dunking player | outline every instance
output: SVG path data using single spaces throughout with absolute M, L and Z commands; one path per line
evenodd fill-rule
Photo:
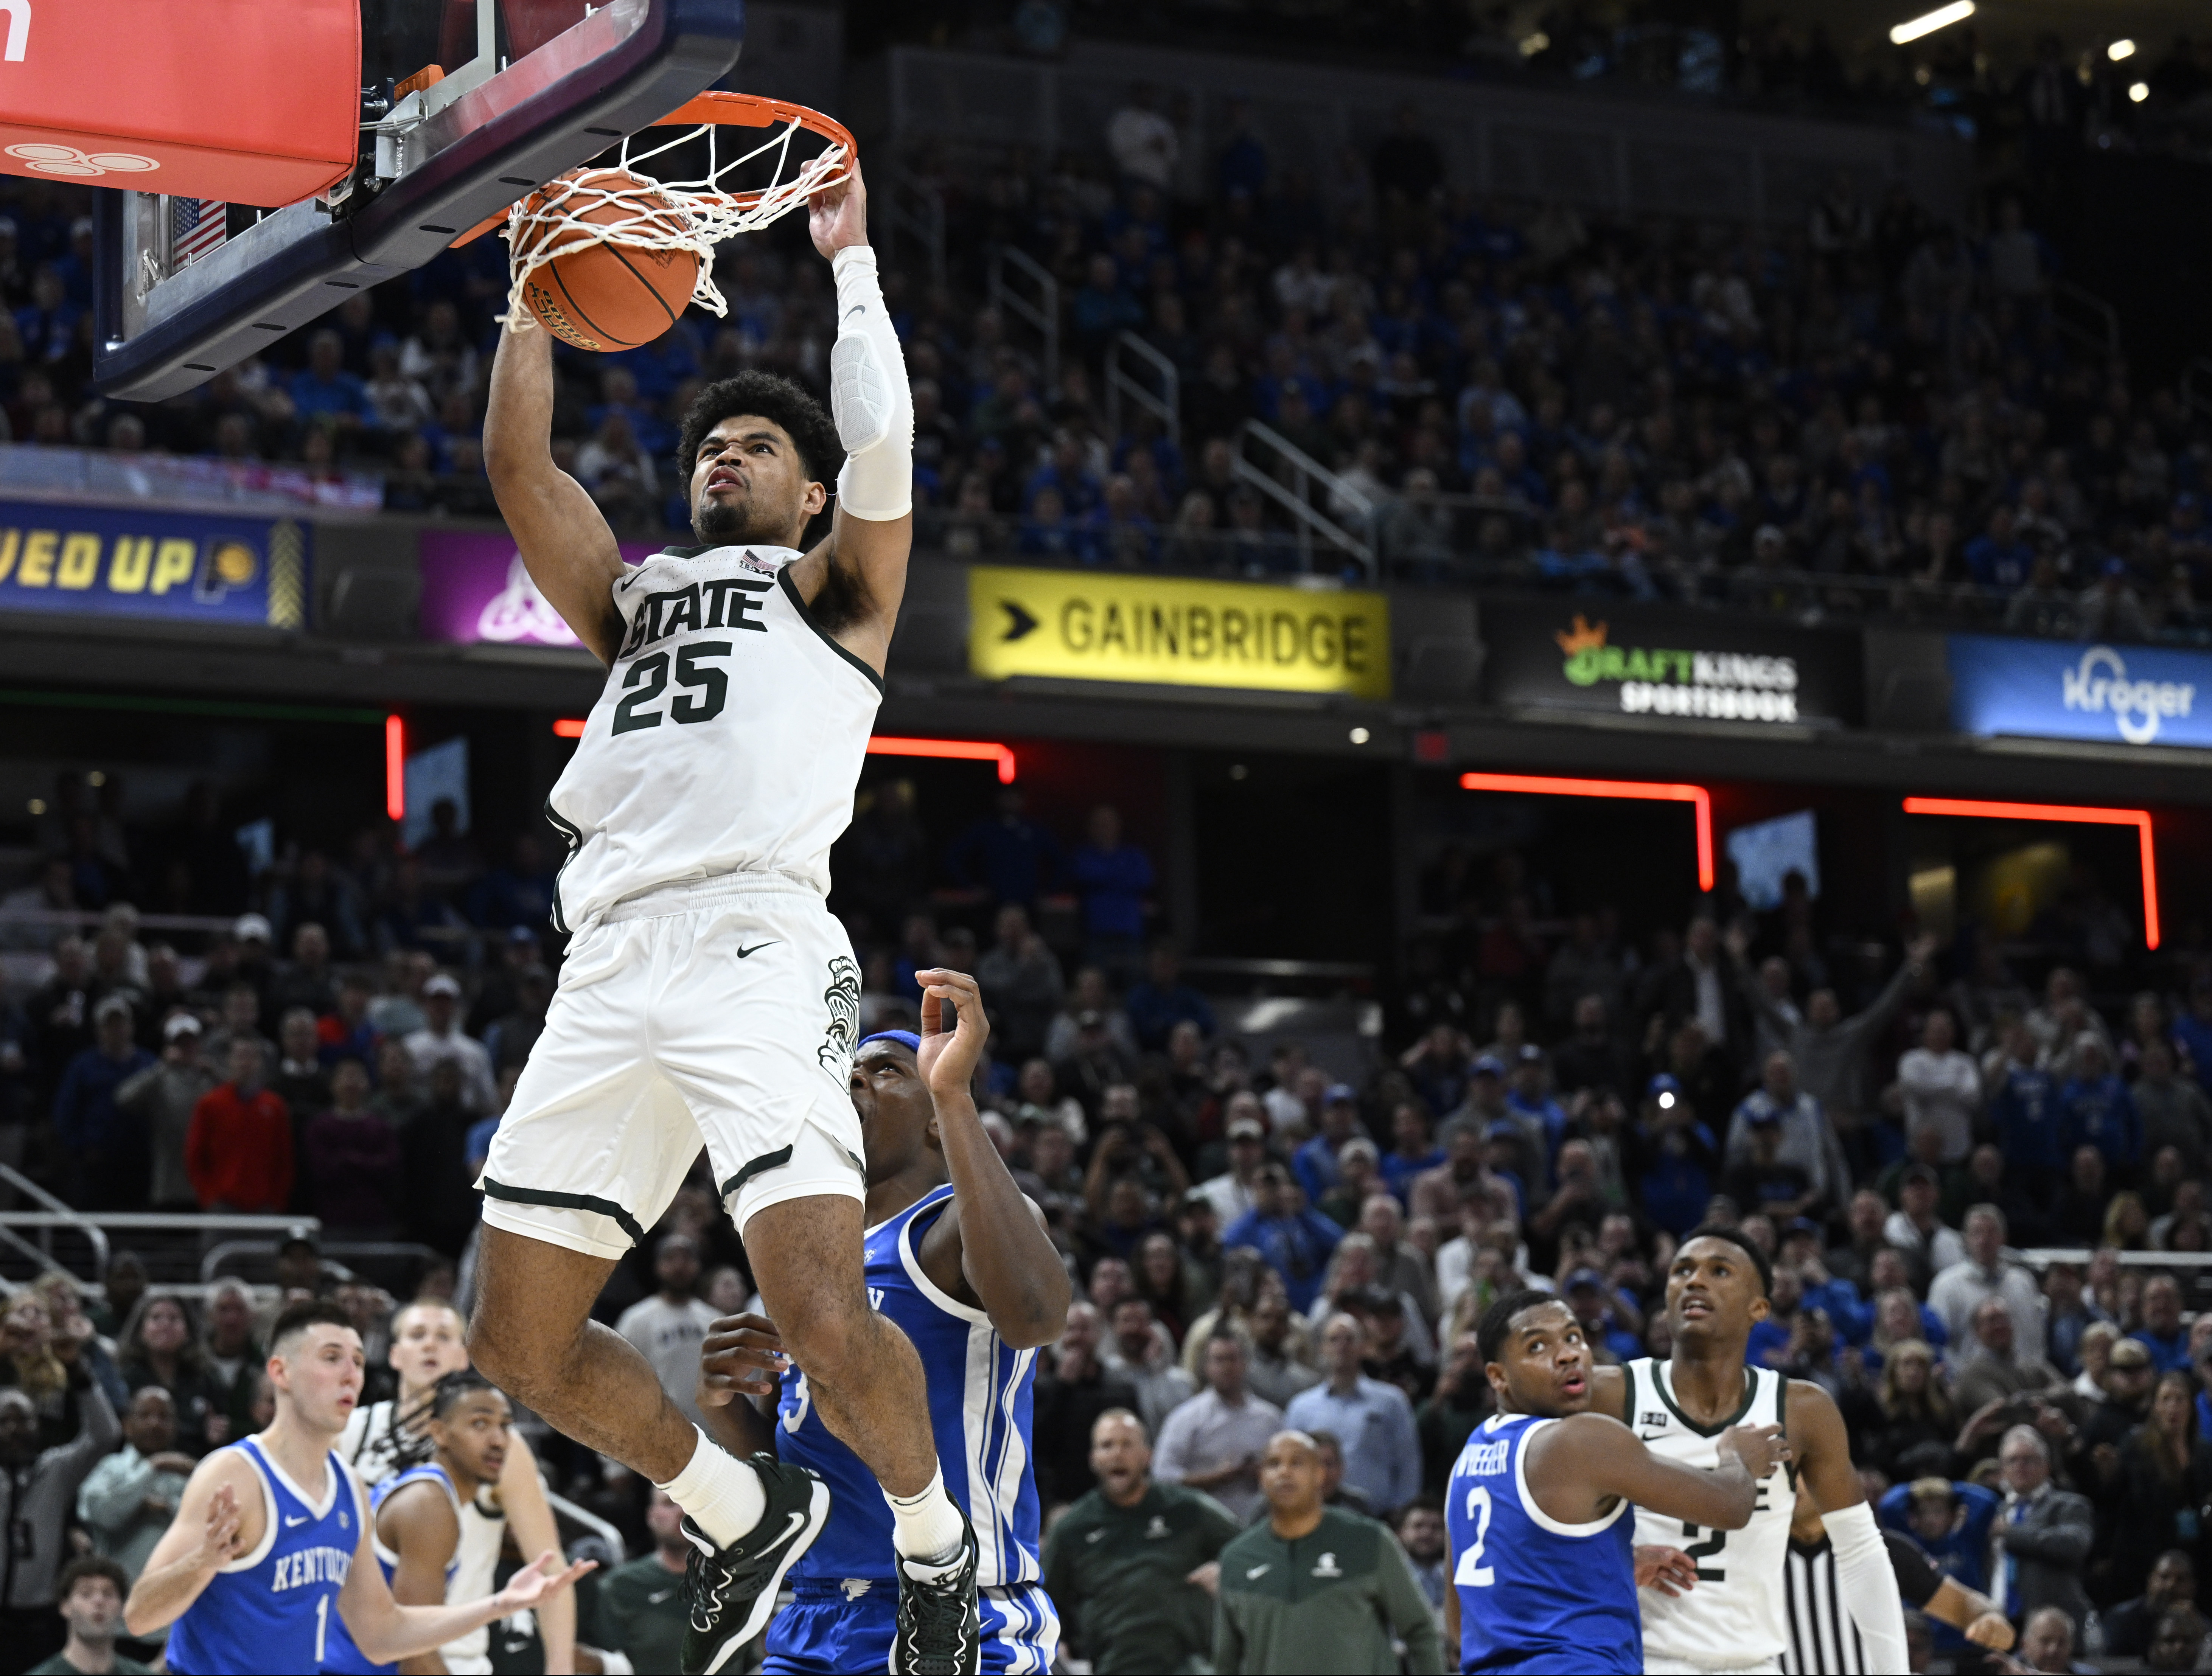
M 1622 1418 L 1656 1454 L 1689 1466 L 1711 1466 L 1720 1436 L 1740 1424 L 1782 1425 L 1790 1443 L 1790 1468 L 1764 1476 L 1755 1512 L 1739 1532 L 1647 1507 L 1636 1517 L 1645 1671 L 1654 1673 L 1776 1672 L 1790 1642 L 1785 1569 L 1790 1527 L 1801 1485 L 1819 1508 L 1833 1547 L 1838 1582 L 1873 1670 L 1907 1669 L 1901 1602 L 1887 1554 L 1850 1457 L 1846 1432 L 1835 1403 L 1819 1386 L 1746 1365 L 1750 1329 L 1766 1315 L 1771 1269 L 1764 1253 L 1736 1230 L 1706 1225 L 1685 1236 L 1668 1275 L 1665 1305 L 1674 1341 L 1670 1361 L 1644 1357 L 1595 1375 L 1596 1406 Z
M 730 1456 L 663 1394 L 647 1362 L 588 1311 L 617 1260 L 662 1214 L 703 1143 L 721 1196 L 742 1234 L 761 1294 L 810 1384 L 814 1408 L 890 1497 L 902 1612 L 894 1670 L 974 1641 L 975 1539 L 940 1482 L 920 1361 L 902 1332 L 870 1308 L 862 1273 L 862 1137 L 847 1089 L 861 979 L 846 934 L 825 908 L 830 847 L 848 823 L 911 548 L 912 407 L 903 364 L 866 241 L 866 197 L 859 173 L 810 202 L 811 240 L 834 268 L 840 331 L 830 353 L 831 416 L 788 380 L 750 373 L 708 387 L 685 419 L 678 451 L 698 541 L 629 568 L 591 496 L 554 464 L 549 442 L 555 390 L 549 335 L 535 328 L 503 335 L 494 366 L 484 440 L 487 472 L 532 579 L 611 673 L 547 811 L 571 845 L 556 890 L 556 925 L 574 933 L 555 998 L 484 1166 L 485 1219 L 470 1348 L 480 1369 L 568 1436 L 646 1475 L 684 1509 L 695 1556 L 687 1575 L 686 1672 L 717 1671 L 772 1613 L 778 1584 L 827 1521 L 830 1491 L 804 1470 Z M 824 542 L 799 553 L 809 521 L 824 508 L 841 442 L 835 522 Z
M 1445 1598 L 1446 1636 L 1457 1643 L 1464 1672 L 1626 1673 L 1642 1670 L 1631 1503 L 1723 1528 L 1739 1528 L 1752 1514 L 1759 1482 L 1789 1451 L 1775 1426 L 1734 1426 L 1719 1436 L 1714 1471 L 1697 1471 L 1663 1459 L 1612 1418 L 1592 1411 L 1591 1356 L 1575 1315 L 1553 1295 L 1525 1290 L 1494 1301 L 1478 1323 L 1478 1339 L 1499 1411 L 1472 1434 L 1449 1473 L 1446 1497 L 1449 1588 Z
M 173 1624 L 166 1657 L 171 1672 L 316 1671 L 329 1650 L 331 1631 L 341 1625 L 371 1660 L 391 1661 L 426 1653 L 488 1622 L 543 1601 L 592 1568 L 586 1561 L 564 1570 L 550 1551 L 492 1596 L 459 1605 L 396 1604 L 374 1552 L 368 1499 L 334 1446 L 362 1388 L 363 1358 L 360 1337 L 335 1303 L 309 1301 L 288 1307 L 272 1324 L 267 1371 L 275 1394 L 276 1415 L 265 1430 L 205 1456 L 189 1480 L 172 1522 L 150 1554 L 125 1607 L 130 1633 L 143 1637 Z
M 975 982 L 951 971 L 925 971 L 921 1035 L 885 1032 L 861 1043 L 850 1082 L 865 1139 L 867 1169 L 866 1278 L 881 1309 L 911 1336 L 927 1374 L 929 1410 L 949 1486 L 971 1515 L 981 1544 L 981 1668 L 988 1673 L 1042 1673 L 1053 1668 L 1059 1624 L 1041 1582 L 1039 1510 L 1030 1427 L 1035 1348 L 1059 1337 L 1072 1289 L 1036 1208 L 1022 1195 L 981 1125 L 969 1090 L 988 1032 Z M 836 1497 L 830 1527 L 790 1574 L 796 1599 L 769 1624 L 765 1669 L 773 1673 L 883 1670 L 893 1641 L 891 1522 L 861 1463 L 821 1424 L 805 1371 L 791 1368 L 769 1321 L 742 1315 L 717 1321 L 703 1348 L 699 1400 L 714 1434 L 741 1454 L 770 1448 L 821 1473 Z M 763 1417 L 738 1393 L 781 1393 L 776 1421 Z

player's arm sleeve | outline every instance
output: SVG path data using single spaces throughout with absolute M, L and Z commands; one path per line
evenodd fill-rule
M 1838 1593 L 1845 1602 L 1862 1639 L 1869 1669 L 1899 1672 L 1910 1669 L 1899 1588 L 1887 1545 L 1883 1542 L 1870 1507 L 1863 1502 L 1822 1515 L 1835 1554 Z
M 1944 1576 L 1915 1544 L 1893 1531 L 1881 1532 L 1902 1604 L 1918 1609 L 1925 1606 L 1940 1589 Z
M 830 356 L 831 410 L 846 456 L 837 484 L 837 506 L 842 514 L 871 521 L 890 521 L 903 517 L 912 509 L 914 408 L 902 352 L 883 295 L 873 249 L 854 245 L 839 251 L 832 262 L 841 328 Z

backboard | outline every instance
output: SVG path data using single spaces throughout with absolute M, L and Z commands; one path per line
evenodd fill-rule
M 361 0 L 362 103 L 359 166 L 320 196 L 259 213 L 125 189 L 100 194 L 94 380 L 107 395 L 149 402 L 180 393 L 329 311 L 349 295 L 426 264 L 462 233 L 626 136 L 651 124 L 724 76 L 735 64 L 743 37 L 744 0 Z M 226 99 L 251 99 L 250 87 L 211 96 L 210 123 Z

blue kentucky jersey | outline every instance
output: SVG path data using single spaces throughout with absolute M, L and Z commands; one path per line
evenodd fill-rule
M 1451 1470 L 1445 1506 L 1462 1622 L 1461 1668 L 1468 1672 L 1641 1672 L 1644 1668 L 1641 1620 L 1634 1578 L 1632 1509 L 1624 1499 L 1601 1520 L 1579 1524 L 1562 1522 L 1540 1511 L 1526 1489 L 1523 1456 L 1529 1439 L 1556 1421 L 1528 1415 L 1493 1415 L 1472 1434 Z
M 1030 1448 L 1035 1351 L 1012 1349 L 999 1339 L 984 1312 L 962 1304 L 936 1288 L 921 1272 L 918 1253 L 921 1238 L 953 1197 L 950 1185 L 935 1188 L 908 1208 L 866 1232 L 864 1248 L 866 1281 L 872 1305 L 897 1325 L 915 1345 L 925 1373 L 933 1429 L 946 1493 L 974 1526 L 979 1550 L 978 1586 L 988 1588 L 1040 1579 L 1040 1512 Z M 830 1522 L 790 1573 L 791 1581 L 890 1580 L 895 1576 L 890 1510 L 872 1473 L 822 1424 L 804 1375 L 794 1369 L 785 1375 L 778 1412 L 780 1458 L 820 1473 L 834 1496 Z
M 362 1497 L 351 1471 L 334 1451 L 326 1455 L 325 1493 L 319 1503 L 310 1500 L 251 1436 L 234 1447 L 252 1466 L 262 1485 L 265 1518 L 264 1537 L 253 1551 L 223 1567 L 171 1629 L 167 1649 L 169 1670 L 201 1676 L 239 1671 L 312 1671 L 317 1669 L 339 1624 L 337 1600 L 359 1542 Z
M 395 1575 L 399 1555 L 384 1543 L 374 1525 L 375 1515 L 392 1495 L 409 1484 L 429 1480 L 441 1486 L 455 1514 L 457 1537 L 455 1553 L 445 1566 L 445 1581 L 449 1588 L 458 1568 L 460 1502 L 456 1487 L 446 1471 L 434 1462 L 413 1466 L 374 1485 L 370 1491 L 372 1548 L 388 1586 Z M 398 1670 L 397 1661 L 378 1664 L 367 1659 L 334 1612 L 319 1668 L 327 1676 L 386 1676 Z

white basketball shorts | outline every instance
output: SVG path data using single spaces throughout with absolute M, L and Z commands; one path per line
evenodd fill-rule
M 719 1193 L 741 1233 L 751 1214 L 769 1205 L 823 1193 L 865 1198 L 864 1140 L 848 1089 L 861 978 L 846 932 L 812 890 L 773 875 L 743 874 L 665 889 L 619 904 L 573 940 L 546 1020 L 493 1139 L 481 1180 L 486 1224 L 593 1255 L 617 1259 L 645 1236 L 671 1201 L 704 1144 Z

